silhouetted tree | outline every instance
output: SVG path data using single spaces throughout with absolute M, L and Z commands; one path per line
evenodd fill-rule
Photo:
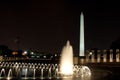
M 12 50 L 7 47 L 9 46 L 4 45 L 0 45 L 0 50 L 1 50 L 0 54 L 1 53 L 0 55 L 6 56 L 5 55 L 9 56 L 12 55 Z
M 18 57 L 22 57 L 22 54 L 23 50 L 18 50 L 17 58 Z

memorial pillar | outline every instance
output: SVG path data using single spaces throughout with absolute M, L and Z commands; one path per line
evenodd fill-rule
M 100 50 L 97 50 L 97 62 L 99 63 L 101 61 L 101 57 Z
M 86 59 L 86 63 L 89 63 L 89 50 L 86 50 L 86 56 L 85 54 Z
M 94 50 L 92 50 L 91 62 L 94 63 L 95 61 L 95 57 Z
M 103 62 L 107 62 L 107 50 L 103 50 Z
M 114 50 L 110 49 L 110 62 L 113 62 L 113 51 Z
M 116 62 L 119 62 L 120 60 L 120 54 L 119 49 L 116 49 Z

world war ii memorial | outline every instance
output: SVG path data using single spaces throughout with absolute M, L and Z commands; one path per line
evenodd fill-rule
M 5 80 L 15 79 L 28 80 L 32 79 L 41 80 L 47 79 L 50 80 L 54 79 L 57 80 L 99 80 L 97 79 L 102 80 L 114 79 L 112 78 L 117 75 L 114 74 L 118 74 L 120 73 L 116 71 L 119 70 L 120 54 L 119 49 L 116 50 L 116 55 L 113 55 L 113 51 L 111 48 L 108 52 L 108 50 L 96 50 L 98 51 L 93 50 L 89 51 L 90 50 L 85 50 L 84 33 L 84 16 L 83 12 L 81 12 L 80 17 L 80 35 L 79 48 L 79 52 L 78 56 L 74 56 L 73 52 L 73 48 L 69 40 L 67 41 L 65 46 L 63 47 L 60 58 L 59 63 L 47 63 L 37 62 L 33 63 L 27 62 L 18 62 L 4 61 L 4 60 L 0 62 L 0 79 Z M 110 52 L 109 53 L 109 54 L 106 53 Z

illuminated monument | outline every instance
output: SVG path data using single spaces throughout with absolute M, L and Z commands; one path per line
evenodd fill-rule
M 81 11 L 80 20 L 80 38 L 79 51 L 79 56 L 85 56 L 84 53 L 84 16 L 82 12 Z

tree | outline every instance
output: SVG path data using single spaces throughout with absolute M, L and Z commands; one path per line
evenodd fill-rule
M 5 55 L 9 56 L 12 55 L 12 50 L 7 47 L 9 46 L 4 45 L 0 45 L 0 55 L 6 56 Z

